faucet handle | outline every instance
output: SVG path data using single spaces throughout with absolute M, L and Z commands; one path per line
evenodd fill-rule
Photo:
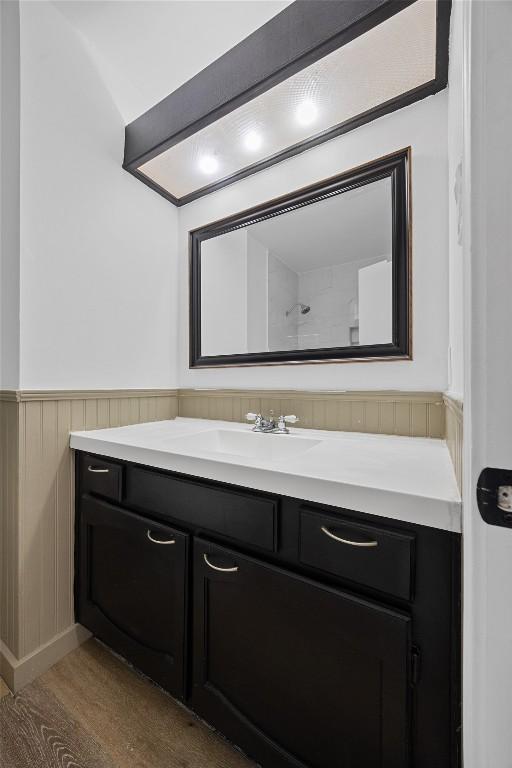
M 282 434 L 287 434 L 289 431 L 285 423 L 296 423 L 299 419 L 294 415 L 289 415 L 287 416 L 281 415 L 278 420 L 276 432 Z
M 246 419 L 249 421 L 253 421 L 254 423 L 252 430 L 256 432 L 262 431 L 262 424 L 263 418 L 260 413 L 256 414 L 252 412 L 248 412 L 246 415 Z
M 250 412 L 246 414 L 246 420 L 255 422 L 255 429 L 261 426 L 262 421 L 263 419 L 262 414 L 258 413 L 258 414 Z

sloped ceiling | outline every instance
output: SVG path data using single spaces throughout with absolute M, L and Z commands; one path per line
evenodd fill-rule
M 54 5 L 78 31 L 97 66 L 125 122 L 129 122 L 147 110 L 290 4 L 287 0 L 246 0 L 242 3 L 223 0 L 75 0 L 54 0 Z

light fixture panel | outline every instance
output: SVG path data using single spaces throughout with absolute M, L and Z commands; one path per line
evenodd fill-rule
M 269 89 L 169 147 L 136 168 L 137 175 L 158 190 L 162 190 L 180 205 L 213 189 L 268 166 L 273 162 L 306 149 L 314 143 L 343 131 L 338 129 L 351 124 L 361 116 L 369 116 L 383 106 L 418 90 L 435 80 L 437 60 L 438 3 L 433 0 L 417 0 L 392 16 Z

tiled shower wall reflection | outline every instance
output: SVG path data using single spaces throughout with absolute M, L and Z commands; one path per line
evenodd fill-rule
M 358 343 L 359 311 L 359 271 L 365 267 L 382 260 L 382 256 L 314 269 L 297 273 L 282 262 L 276 255 L 268 252 L 268 349 L 272 351 L 347 346 Z M 310 311 L 303 315 L 297 306 L 286 314 L 298 302 L 310 307 Z
M 300 316 L 298 324 L 299 348 L 307 348 L 349 346 L 351 342 L 350 329 L 357 328 L 358 318 L 358 270 L 375 260 L 353 261 L 353 262 L 306 271 L 299 274 L 299 301 L 310 306 L 312 310 L 306 315 Z

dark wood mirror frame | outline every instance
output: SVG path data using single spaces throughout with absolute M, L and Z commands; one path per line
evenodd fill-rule
M 327 362 L 343 362 L 411 359 L 411 325 L 410 156 L 410 147 L 364 165 L 226 218 L 194 230 L 190 232 L 190 368 L 280 364 L 305 364 Z M 337 347 L 206 356 L 201 355 L 201 246 L 204 241 L 263 220 L 279 215 L 385 178 L 391 178 L 392 200 L 392 273 L 393 341 L 388 344 Z

